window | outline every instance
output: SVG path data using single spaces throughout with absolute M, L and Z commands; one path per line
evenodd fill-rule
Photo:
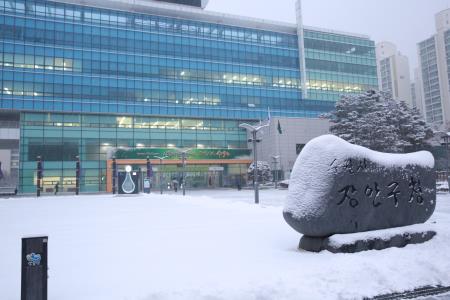
M 296 154 L 299 155 L 303 148 L 304 148 L 305 144 L 296 144 Z

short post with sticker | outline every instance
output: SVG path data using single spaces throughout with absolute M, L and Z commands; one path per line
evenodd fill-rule
M 21 276 L 21 300 L 46 300 L 47 298 L 48 258 L 47 260 L 48 236 L 41 236 L 39 237 L 32 237 L 22 238 L 22 250 L 21 263 L 22 267 Z

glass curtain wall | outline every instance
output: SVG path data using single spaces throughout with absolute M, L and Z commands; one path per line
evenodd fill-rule
M 238 121 L 203 119 L 189 119 L 154 117 L 140 117 L 97 115 L 64 114 L 42 113 L 22 113 L 21 117 L 20 184 L 23 192 L 34 192 L 36 182 L 36 156 L 41 156 L 44 162 L 44 189 L 51 189 L 59 181 L 61 191 L 71 191 L 75 186 L 75 166 L 76 156 L 80 156 L 82 163 L 82 171 L 81 192 L 105 191 L 106 179 L 106 160 L 111 157 L 115 148 L 141 148 L 150 147 L 173 148 L 247 148 L 246 132 L 238 128 Z
M 349 94 L 360 93 L 369 89 L 378 89 L 377 72 L 375 53 L 375 45 L 373 41 L 367 39 L 344 35 L 310 30 L 305 30 L 305 53 L 307 77 L 308 98 L 317 100 L 332 101 L 336 101 L 344 94 Z

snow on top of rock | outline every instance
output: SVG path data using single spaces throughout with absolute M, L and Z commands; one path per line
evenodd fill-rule
M 385 153 L 371 150 L 362 146 L 354 145 L 336 136 L 328 134 L 329 135 L 323 135 L 312 140 L 306 145 L 299 156 L 299 157 L 314 155 L 318 152 L 328 157 L 341 158 L 357 157 L 369 159 L 371 161 L 386 167 L 403 167 L 407 165 L 419 165 L 423 167 L 434 168 L 434 157 L 429 151 L 422 151 L 405 154 L 401 154 Z
M 419 233 L 424 233 L 430 231 L 436 231 L 436 225 L 431 223 L 427 223 L 423 224 L 416 224 L 402 227 L 388 228 L 390 229 L 375 230 L 364 232 L 360 232 L 348 234 L 335 234 L 329 237 L 330 246 L 339 247 L 346 245 L 353 244 L 360 240 L 367 240 L 380 239 L 384 241 L 388 241 L 395 236 L 399 235 Z
M 434 167 L 434 157 L 429 151 L 422 151 L 406 154 L 396 154 L 377 152 L 364 147 L 352 144 L 334 135 L 323 135 L 308 142 L 302 150 L 295 163 L 291 174 L 288 197 L 285 206 L 284 211 L 292 213 L 294 216 L 301 217 L 303 212 L 308 211 L 308 215 L 319 215 L 323 213 L 324 207 L 317 200 L 318 196 L 323 194 L 324 190 L 328 189 L 331 182 L 327 181 L 334 172 L 330 165 L 336 160 L 345 160 L 349 158 L 364 159 L 364 158 L 387 168 L 396 167 L 404 167 L 408 165 L 417 165 L 432 168 Z M 297 201 L 300 197 L 303 201 Z

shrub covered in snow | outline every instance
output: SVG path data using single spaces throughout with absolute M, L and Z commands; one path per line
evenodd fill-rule
M 272 175 L 270 166 L 268 162 L 264 161 L 258 161 L 257 164 L 257 170 L 258 182 L 263 183 L 270 181 L 272 181 Z M 253 182 L 254 174 L 254 163 L 252 163 L 249 167 L 247 171 L 248 175 L 248 180 Z

